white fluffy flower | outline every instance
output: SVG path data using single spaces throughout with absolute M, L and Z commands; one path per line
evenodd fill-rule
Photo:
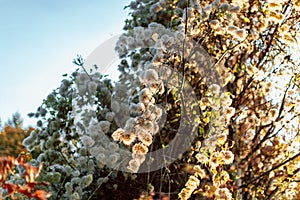
M 211 84 L 213 85 L 210 85 L 208 89 L 210 89 L 208 90 L 214 94 L 214 95 L 218 95 L 220 92 L 220 86 L 216 84 Z
M 159 81 L 154 82 L 149 85 L 149 90 L 150 88 L 151 93 L 156 94 L 154 93 L 163 94 L 165 90 L 165 88 L 162 80 L 157 80 Z
M 104 134 L 105 132 L 105 134 L 109 132 L 110 128 L 110 124 L 112 124 L 108 121 L 100 121 L 99 123 L 100 127 L 103 132 Z
M 240 29 L 239 28 L 235 26 L 228 26 L 227 28 L 227 32 L 232 35 L 235 34 L 236 31 Z
M 231 151 L 227 151 L 223 150 L 225 151 L 221 151 L 222 156 L 223 154 L 222 159 L 225 164 L 231 164 L 234 160 L 234 155 Z
M 119 102 L 115 101 L 112 101 L 111 104 L 111 108 L 113 112 L 118 113 L 120 111 L 120 107 Z
M 146 154 L 148 151 L 148 147 L 142 143 L 136 143 L 134 146 L 133 144 L 132 151 L 134 154 Z
M 97 88 L 97 83 L 93 81 L 89 81 L 91 82 L 88 82 L 88 90 L 90 94 L 94 94 L 96 92 Z
M 151 92 L 148 88 L 144 88 L 144 89 L 140 91 L 139 98 L 140 102 L 147 104 L 151 102 L 152 97 L 152 93 Z
M 141 164 L 142 163 L 144 162 L 146 158 L 145 154 L 132 154 L 132 158 L 137 161 L 137 162 Z
M 134 128 L 136 124 L 136 119 L 134 118 L 129 118 L 126 122 L 124 129 L 125 132 L 130 133 L 128 132 L 133 132 Z
M 203 163 L 201 164 L 206 164 L 207 163 L 209 159 L 207 158 L 208 157 L 200 153 L 197 153 L 199 154 L 195 154 L 197 155 L 195 156 L 198 162 Z
M 145 110 L 145 105 L 143 103 L 139 103 L 137 104 L 131 104 L 129 107 L 130 112 L 131 116 L 140 116 Z
M 236 39 L 240 40 L 244 40 L 245 39 L 247 35 L 245 30 L 244 29 L 240 29 L 236 31 L 235 32 L 233 35 Z
M 110 122 L 112 122 L 114 118 L 115 114 L 114 112 L 107 112 L 105 117 L 107 121 L 108 120 Z
M 110 142 L 108 146 L 110 152 L 114 152 L 118 150 L 119 149 L 119 145 L 118 144 L 114 142 Z
M 93 181 L 93 175 L 91 174 L 89 174 L 81 178 L 81 180 L 80 184 L 81 188 L 85 188 L 89 186 Z
M 133 143 L 136 138 L 136 135 L 133 133 L 127 133 L 123 135 L 120 139 L 120 141 L 121 141 L 126 145 L 128 146 Z
M 95 141 L 90 137 L 86 135 L 84 135 L 80 138 L 82 143 L 82 144 L 87 147 L 90 147 L 94 145 Z
M 128 165 L 127 169 L 134 173 L 136 173 L 139 169 L 140 164 L 137 160 L 133 159 L 129 161 L 129 165 Z
M 78 77 L 76 77 L 80 84 L 82 84 L 86 83 L 89 79 L 88 75 L 85 73 L 80 73 L 76 76 Z
M 224 199 L 229 200 L 233 199 L 232 196 L 232 194 L 228 188 L 217 188 L 217 189 L 214 194 L 216 199 Z
M 114 140 L 114 141 L 118 141 L 123 137 L 125 133 L 123 129 L 122 128 L 118 128 L 117 130 L 113 132 L 112 137 Z
M 147 85 L 148 84 L 149 84 L 157 81 L 159 77 L 158 78 L 158 73 L 153 69 L 149 69 L 143 73 L 143 79 Z
M 119 160 L 120 156 L 120 154 L 116 153 L 111 154 L 113 155 L 109 155 L 108 160 L 107 160 L 109 164 L 113 165 Z
M 152 135 L 149 133 L 145 131 L 141 130 L 140 129 L 137 133 L 138 140 L 142 142 L 144 145 L 148 146 L 152 144 Z

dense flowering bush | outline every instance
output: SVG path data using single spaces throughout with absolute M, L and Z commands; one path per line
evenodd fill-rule
M 61 82 L 61 86 L 52 92 L 33 115 L 39 118 L 36 129 L 22 142 L 28 149 L 38 155 L 29 162 L 33 165 L 45 164 L 39 178 L 50 183 L 48 188 L 52 199 L 228 199 L 296 199 L 300 197 L 299 173 L 300 169 L 299 137 L 300 91 L 299 58 L 295 56 L 299 28 L 300 2 L 283 0 L 279 1 L 259 1 L 233 0 L 229 1 L 163 0 L 135 0 L 128 7 L 132 10 L 130 18 L 125 21 L 124 34 L 120 36 L 115 48 L 120 58 L 119 70 L 121 74 L 118 81 L 113 84 L 103 73 L 99 73 L 97 66 L 88 69 L 80 56 L 73 61 L 80 68 Z

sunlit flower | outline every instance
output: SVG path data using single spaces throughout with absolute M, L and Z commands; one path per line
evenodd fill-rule
M 264 94 L 269 94 L 271 90 L 272 83 L 270 82 L 263 82 L 262 85 L 262 90 Z
M 148 151 L 147 145 L 146 147 L 143 143 L 136 143 L 132 148 L 132 152 L 135 154 L 146 154 Z
M 218 200 L 231 200 L 232 198 L 232 194 L 228 188 L 219 188 L 215 191 L 214 196 L 215 194 L 215 199 Z
M 178 195 L 179 199 L 184 200 L 188 200 L 190 197 L 193 191 L 189 189 L 185 188 L 184 187 Z
M 121 138 L 120 136 L 120 141 L 122 141 L 125 145 L 129 146 L 136 138 L 136 135 L 133 133 L 125 133 Z
M 273 121 L 274 120 L 277 118 L 278 114 L 278 109 L 272 109 L 270 110 L 269 110 L 268 114 L 269 120 Z
M 300 100 L 297 100 L 294 106 L 294 110 L 295 114 L 300 114 Z
M 163 111 L 160 107 L 156 106 L 155 107 L 153 112 L 156 116 L 156 120 L 160 119 L 163 113 Z
M 221 171 L 221 173 L 214 174 L 212 180 L 213 180 L 213 184 L 215 187 L 219 187 L 226 184 L 230 179 L 230 177 L 228 173 L 229 172 L 223 171 Z
M 244 136 L 246 140 L 250 141 L 251 140 L 254 138 L 255 134 L 255 130 L 251 129 L 246 131 Z
M 247 65 L 246 69 L 247 73 L 251 76 L 256 73 L 258 72 L 258 70 L 255 66 L 249 65 Z
M 281 13 L 279 13 L 271 11 L 269 17 L 270 20 L 276 23 L 281 23 L 284 18 L 284 15 Z
M 221 156 L 220 152 L 214 152 L 210 157 L 209 163 L 212 168 L 215 168 L 219 166 L 220 164 L 219 160 L 222 155 Z
M 214 95 L 218 95 L 220 92 L 220 86 L 216 84 L 211 84 L 213 85 L 210 85 L 208 89 L 210 89 L 208 90 L 214 94 Z
M 211 101 L 210 98 L 204 97 L 200 100 L 200 106 L 201 110 L 205 110 L 206 108 L 207 107 L 211 105 Z
M 261 32 L 265 31 L 267 29 L 268 25 L 269 22 L 265 20 L 262 21 L 261 20 L 257 27 L 258 31 Z
M 289 182 L 289 188 L 293 189 L 297 187 L 299 185 L 295 182 L 291 182 L 290 184 Z
M 132 158 L 137 161 L 137 162 L 141 164 L 142 163 L 144 162 L 146 158 L 145 154 L 132 154 Z
M 271 122 L 269 118 L 270 117 L 264 116 L 260 118 L 260 125 L 264 126 L 265 125 L 272 123 Z
M 227 140 L 227 134 L 223 132 L 223 133 L 220 134 L 216 136 L 216 143 L 217 145 L 221 145 L 225 144 L 225 143 Z
M 232 103 L 232 99 L 231 99 L 229 94 L 225 93 L 222 93 L 220 97 L 220 100 L 221 104 L 225 106 L 225 107 L 229 107 Z
M 238 29 L 240 30 L 236 30 L 233 35 L 234 37 L 240 40 L 244 40 L 246 37 L 246 31 L 243 29 Z
M 288 45 L 290 45 L 296 43 L 296 40 L 288 33 L 284 33 L 286 34 L 283 34 L 282 38 L 281 36 L 282 41 Z
M 204 164 L 208 162 L 208 158 L 204 155 L 200 153 L 197 153 L 199 154 L 195 154 L 197 155 L 195 156 L 198 161 L 199 162 L 203 164 Z
M 227 71 L 226 73 L 225 71 L 222 75 L 221 80 L 221 86 L 223 87 L 227 85 L 227 84 L 233 80 L 234 76 L 231 72 Z
M 200 182 L 200 181 L 197 177 L 193 176 L 190 176 L 188 180 L 185 185 L 187 188 L 195 189 L 199 186 Z
M 296 194 L 296 190 L 292 189 L 289 189 L 289 188 L 285 190 L 285 192 L 284 197 L 285 195 L 286 199 L 294 199 L 294 197 L 295 197 L 297 193 Z
M 250 33 L 248 37 L 249 40 L 258 40 L 260 36 L 259 33 L 258 33 L 255 31 L 254 31 Z
M 259 120 L 255 114 L 253 114 L 249 116 L 246 118 L 246 123 L 250 123 L 249 124 L 251 127 L 254 126 L 260 125 L 259 124 Z
M 123 129 L 122 128 L 118 128 L 117 130 L 113 132 L 112 137 L 114 140 L 115 141 L 119 141 L 121 137 L 122 138 L 123 137 L 125 133 Z
M 236 31 L 240 30 L 239 29 L 238 27 L 234 26 L 228 26 L 227 28 L 227 32 L 232 35 L 234 35 Z
M 282 27 L 281 25 L 279 29 L 281 34 L 284 33 L 286 33 L 288 31 L 289 27 L 287 24 L 283 24 Z
M 137 160 L 133 159 L 129 161 L 129 165 L 128 165 L 127 169 L 134 173 L 135 173 L 139 170 L 140 164 Z
M 234 154 L 230 151 L 221 151 L 222 155 L 223 153 L 222 159 L 225 164 L 231 164 L 233 162 L 234 158 Z
M 151 102 L 152 96 L 152 94 L 150 90 L 151 89 L 145 88 L 142 90 L 141 91 L 139 95 L 139 98 L 140 102 L 147 104 Z
M 206 173 L 204 169 L 202 169 L 199 165 L 195 165 L 193 168 L 198 175 L 199 175 L 201 179 L 204 179 L 206 177 Z
M 260 161 L 257 165 L 257 167 L 261 169 L 262 168 L 264 164 L 261 162 Z
M 269 2 L 268 8 L 269 6 L 269 10 L 274 12 L 275 11 L 281 11 L 282 9 L 282 8 L 281 4 L 280 4 L 276 2 L 271 2 L 270 4 Z
M 300 1 L 298 1 L 300 0 L 296 1 L 293 3 L 293 7 L 296 11 L 300 11 Z
M 220 27 L 219 25 L 219 21 L 217 20 L 211 20 L 209 23 L 212 29 L 216 29 Z
M 235 108 L 231 107 L 226 107 L 228 108 L 225 108 L 224 114 L 227 121 L 228 123 L 230 121 L 231 117 L 233 117 L 235 113 Z
M 158 80 L 158 81 L 151 83 L 149 86 L 150 91 L 154 94 L 154 93 L 163 94 L 165 90 L 164 85 L 162 80 Z
M 152 144 L 152 135 L 149 133 L 145 131 L 141 130 L 139 132 L 138 130 L 137 136 L 139 141 L 141 141 L 144 145 L 148 146 Z

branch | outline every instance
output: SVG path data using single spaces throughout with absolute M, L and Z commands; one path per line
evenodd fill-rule
M 280 167 L 293 160 L 300 156 L 300 151 L 299 153 L 290 158 L 276 166 L 269 170 L 256 177 L 244 184 L 239 187 L 239 189 L 247 187 L 248 185 L 259 179 L 268 174 L 272 171 L 274 171 L 274 170 L 279 168 Z

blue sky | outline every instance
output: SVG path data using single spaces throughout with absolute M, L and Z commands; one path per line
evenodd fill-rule
M 78 0 L 0 0 L 0 68 L 1 72 L 0 91 L 0 117 L 3 123 L 15 112 L 19 111 L 24 119 L 25 126 L 35 123 L 35 120 L 27 118 L 27 113 L 35 111 L 45 97 L 54 89 L 59 86 L 62 79 L 62 74 L 72 72 L 75 68 L 72 61 L 78 53 L 86 57 L 100 44 L 109 39 L 113 36 L 122 33 L 122 27 L 129 11 L 123 10 L 124 6 L 129 4 L 131 0 L 115 0 L 111 1 L 97 0 L 90 0 L 88 1 Z

